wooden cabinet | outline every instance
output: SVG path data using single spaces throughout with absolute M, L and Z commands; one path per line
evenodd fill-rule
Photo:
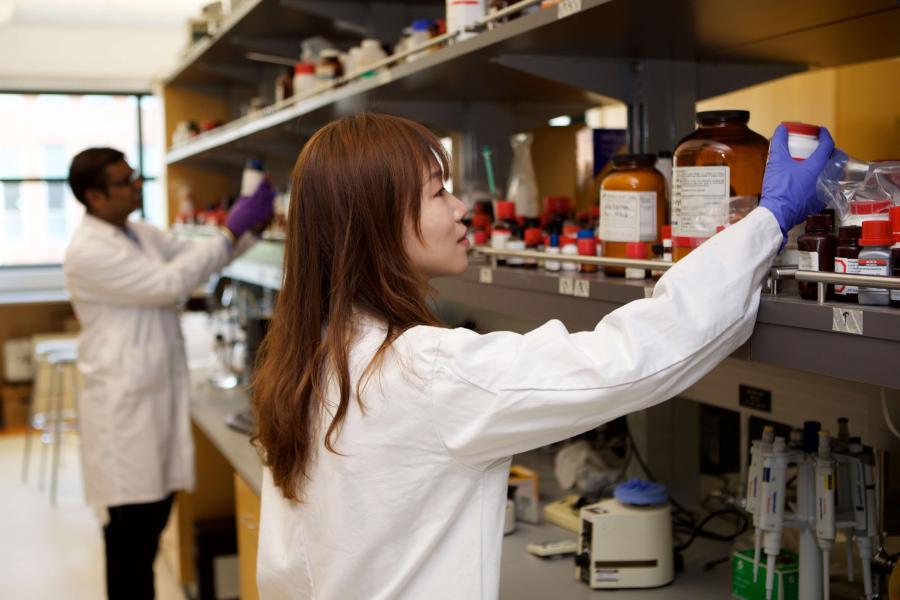
M 234 478 L 234 484 L 236 507 L 236 520 L 238 544 L 240 587 L 240 600 L 258 600 L 259 596 L 256 583 L 256 563 L 258 547 L 260 511 L 260 499 L 240 476 L 235 473 Z

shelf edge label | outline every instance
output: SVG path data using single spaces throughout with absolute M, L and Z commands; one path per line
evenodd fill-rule
M 863 311 L 858 309 L 852 309 L 840 307 L 834 307 L 833 312 L 832 331 L 856 335 L 863 335 Z
M 557 18 L 560 19 L 573 15 L 581 11 L 582 7 L 582 0 L 561 0 L 557 6 Z

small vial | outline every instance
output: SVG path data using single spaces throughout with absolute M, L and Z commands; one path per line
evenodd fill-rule
M 574 256 L 578 255 L 578 249 L 576 244 L 569 237 L 561 247 L 561 254 L 565 256 Z M 578 263 L 565 261 L 561 265 L 562 271 L 573 272 L 578 271 Z
M 546 253 L 554 255 L 560 255 L 559 238 L 558 234 L 550 234 L 547 248 L 545 249 Z M 561 261 L 548 259 L 544 264 L 545 269 L 550 272 L 557 272 L 561 270 Z
M 526 247 L 525 241 L 521 239 L 515 239 L 511 238 L 506 244 L 506 248 L 509 250 L 520 251 L 524 251 Z M 525 268 L 525 259 L 518 257 L 507 257 L 507 266 L 513 268 Z
M 538 227 L 528 227 L 524 233 L 525 250 L 535 251 L 539 251 L 543 241 L 543 231 Z M 533 258 L 524 259 L 524 267 L 527 269 L 536 269 L 538 266 L 538 260 Z
M 859 243 L 862 248 L 858 259 L 860 275 L 889 276 L 890 272 L 891 252 L 891 246 L 894 240 L 891 231 L 890 223 L 886 221 L 865 221 L 862 227 L 862 236 Z M 858 302 L 862 305 L 889 305 L 890 297 L 887 289 L 864 287 L 859 287 Z
M 584 256 L 596 256 L 597 252 L 597 241 L 593 231 L 590 229 L 581 229 L 577 235 L 577 244 L 578 254 Z M 598 269 L 597 265 L 583 263 L 579 265 L 581 273 L 596 273 Z
M 626 252 L 627 258 L 634 259 L 646 259 L 647 255 L 647 244 L 640 242 L 628 242 L 626 246 Z M 625 273 L 626 279 L 645 279 L 647 276 L 647 272 L 645 269 L 635 268 L 626 268 Z

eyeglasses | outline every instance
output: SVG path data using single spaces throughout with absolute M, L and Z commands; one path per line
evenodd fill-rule
M 132 186 L 139 182 L 143 182 L 143 176 L 137 171 L 132 171 L 128 177 L 119 181 L 107 182 L 106 187 L 119 187 Z

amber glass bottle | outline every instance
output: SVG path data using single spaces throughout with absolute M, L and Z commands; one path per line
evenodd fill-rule
M 613 169 L 602 181 L 600 192 L 600 215 L 599 236 L 602 241 L 602 255 L 608 257 L 627 258 L 627 243 L 632 242 L 646 243 L 648 255 L 652 245 L 661 242 L 661 227 L 666 224 L 667 201 L 665 177 L 654 167 L 657 157 L 653 154 L 623 154 L 612 157 Z M 605 275 L 624 276 L 624 269 L 620 267 L 604 267 Z
M 716 232 L 717 227 L 737 222 L 758 205 L 768 149 L 767 139 L 747 127 L 750 111 L 734 110 L 701 112 L 697 114 L 698 129 L 686 137 L 678 144 L 673 157 L 672 212 L 673 236 L 708 238 Z

